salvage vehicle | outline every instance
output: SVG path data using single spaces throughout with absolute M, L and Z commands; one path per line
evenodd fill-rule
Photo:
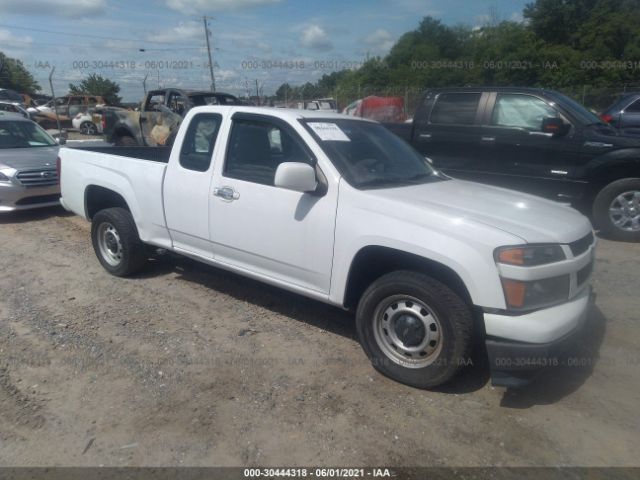
M 377 122 L 331 113 L 252 107 L 213 106 L 192 108 L 179 129 L 173 148 L 117 147 L 62 148 L 59 155 L 63 207 L 91 221 L 92 243 L 100 264 L 113 275 L 130 276 L 145 266 L 150 247 L 175 252 L 355 312 L 359 341 L 375 368 L 392 379 L 426 389 L 449 381 L 466 364 L 473 341 L 486 342 L 494 385 L 520 386 L 575 339 L 584 324 L 591 297 L 590 281 L 596 243 L 589 220 L 571 207 L 519 192 L 453 179 L 432 168 L 419 153 Z
M 486 183 L 535 194 L 571 204 L 592 217 L 597 228 L 614 238 L 630 241 L 640 241 L 640 136 L 623 135 L 572 99 L 551 90 L 523 88 L 468 87 L 428 90 L 421 99 L 412 124 L 388 124 L 389 128 L 409 142 L 420 152 L 432 160 L 436 168 L 453 177 Z
M 184 115 L 192 108 L 196 106 L 213 105 L 241 105 L 243 102 L 233 95 L 207 91 L 196 91 L 171 88 L 149 91 L 143 100 L 139 111 L 108 108 L 101 109 L 102 114 L 101 131 L 105 136 L 105 141 L 121 146 L 133 146 L 137 145 L 156 146 L 170 146 L 174 140 Z
M 93 120 L 93 112 L 81 112 L 74 117 L 72 121 L 72 126 L 81 133 L 85 135 L 95 135 L 99 133 L 98 128 L 96 124 Z
M 53 99 L 42 106 L 29 107 L 27 111 L 31 114 L 31 118 L 44 128 L 56 128 L 57 124 L 56 113 L 62 127 L 71 127 L 73 118 L 79 113 L 84 113 L 97 106 L 105 105 L 105 101 L 101 96 L 87 95 L 67 95 L 55 99 L 55 106 Z
M 18 114 L 0 112 L 0 212 L 29 209 L 33 208 L 59 205 L 60 192 L 56 162 L 59 147 L 58 143 L 34 122 Z

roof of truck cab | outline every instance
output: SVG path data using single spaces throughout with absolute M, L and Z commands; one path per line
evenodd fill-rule
M 506 92 L 529 93 L 536 93 L 538 94 L 551 93 L 555 92 L 549 89 L 533 87 L 493 86 L 466 86 L 464 87 L 454 87 L 432 88 L 426 89 L 426 92 L 435 93 L 451 93 L 474 92 Z
M 203 106 L 195 107 L 190 111 L 197 111 L 223 113 L 228 113 L 231 109 L 235 113 L 246 113 L 260 115 L 265 115 L 285 119 L 289 121 L 294 121 L 302 119 L 333 119 L 354 120 L 371 122 L 376 123 L 372 120 L 328 111 L 314 111 L 298 109 L 290 109 L 271 107 L 262 107 L 248 106 L 231 105 L 227 106 Z

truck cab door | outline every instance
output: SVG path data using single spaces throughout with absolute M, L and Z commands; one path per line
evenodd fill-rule
M 277 118 L 266 115 L 235 113 L 230 129 L 224 162 L 217 162 L 210 197 L 210 233 L 216 261 L 274 281 L 325 294 L 329 293 L 337 199 L 337 185 L 329 185 L 323 194 L 302 193 L 274 186 L 274 175 L 279 164 L 285 162 L 298 162 L 307 163 L 315 167 L 319 180 L 323 176 L 310 149 L 291 125 Z
M 209 205 L 214 156 L 218 145 L 217 139 L 222 119 L 221 115 L 212 113 L 199 113 L 192 118 L 188 128 L 184 135 L 180 148 L 173 148 L 164 179 L 163 191 L 166 224 L 175 250 L 211 259 L 213 255 L 209 235 Z
M 455 177 L 461 177 L 470 172 L 481 169 L 476 149 L 481 129 L 479 122 L 486 95 L 480 92 L 446 92 L 425 97 L 424 115 L 416 120 L 414 131 L 413 146 L 421 153 L 432 160 L 435 167 L 442 171 Z
M 476 154 L 482 159 L 483 169 L 475 179 L 479 181 L 530 193 L 565 202 L 578 198 L 581 194 L 583 185 L 572 180 L 575 167 L 580 158 L 581 146 L 581 138 L 570 125 L 568 120 L 557 109 L 542 98 L 528 93 L 509 93 L 496 93 L 487 106 L 487 113 L 483 120 L 481 135 L 478 140 Z M 543 119 L 560 118 L 567 128 L 560 136 L 543 131 Z

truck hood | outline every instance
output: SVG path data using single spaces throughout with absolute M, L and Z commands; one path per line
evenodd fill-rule
M 388 189 L 370 190 L 375 196 L 382 197 L 390 202 L 401 203 L 394 208 L 436 210 L 452 219 L 460 219 L 470 222 L 477 222 L 503 231 L 521 238 L 525 243 L 569 243 L 585 236 L 593 229 L 587 218 L 571 207 L 535 196 L 502 188 L 460 180 L 446 180 L 426 184 Z
M 8 167 L 18 170 L 36 168 L 55 167 L 59 146 L 52 146 L 50 147 L 16 148 L 10 149 L 0 149 L 0 168 L 4 168 Z

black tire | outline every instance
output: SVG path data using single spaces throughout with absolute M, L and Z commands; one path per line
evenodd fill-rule
M 85 135 L 93 135 L 97 134 L 97 129 L 94 123 L 89 121 L 84 121 L 80 126 L 80 132 Z
M 97 257 L 104 268 L 113 275 L 123 277 L 131 275 L 141 270 L 148 258 L 146 246 L 139 238 L 135 223 L 130 213 L 122 208 L 110 208 L 100 211 L 93 217 L 91 231 L 92 243 Z M 110 235 L 104 231 L 109 229 Z
M 640 178 L 627 178 L 612 182 L 603 188 L 598 194 L 595 199 L 593 207 L 593 217 L 595 225 L 606 236 L 619 240 L 625 241 L 636 242 L 640 241 L 640 229 L 634 230 L 626 230 L 615 223 L 610 214 L 610 209 L 619 196 L 628 192 L 640 192 Z M 640 217 L 640 205 L 629 211 L 629 215 L 635 214 L 636 218 Z
M 397 271 L 382 276 L 369 286 L 360 299 L 356 315 L 356 324 L 359 340 L 365 352 L 375 368 L 384 375 L 399 382 L 422 389 L 441 385 L 454 377 L 461 367 L 468 363 L 473 329 L 473 319 L 470 307 L 458 294 L 442 283 L 424 274 L 408 271 Z M 395 355 L 389 347 L 389 342 L 376 339 L 376 330 L 387 332 L 383 327 L 377 328 L 380 313 L 389 311 L 398 297 L 416 299 L 431 311 L 423 318 L 434 315 L 438 325 L 434 331 L 439 330 L 440 343 L 433 354 L 426 355 L 426 351 L 417 353 L 412 367 L 403 366 Z M 399 301 L 403 308 L 411 302 Z M 378 338 L 385 337 L 385 333 L 380 332 Z M 426 359 L 417 358 L 425 353 Z M 418 362 L 431 362 L 423 366 Z M 394 317 L 397 325 L 398 317 Z
M 137 146 L 139 145 L 137 141 L 134 137 L 127 135 L 124 135 L 116 137 L 115 142 L 114 142 L 116 146 Z

